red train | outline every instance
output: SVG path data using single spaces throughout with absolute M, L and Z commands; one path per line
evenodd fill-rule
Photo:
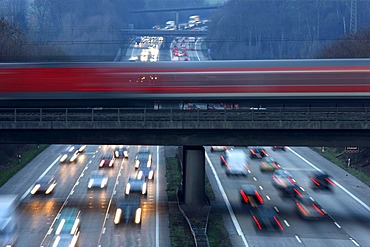
M 21 99 L 161 99 L 239 99 L 262 98 L 352 98 L 370 98 L 370 59 L 349 59 L 315 60 L 273 60 L 221 61 L 206 61 L 179 63 L 173 62 L 141 63 L 32 63 L 0 64 L 0 99 L 4 100 Z

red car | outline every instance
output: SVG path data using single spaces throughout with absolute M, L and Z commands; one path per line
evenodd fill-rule
M 107 166 L 111 168 L 114 167 L 115 159 L 116 158 L 112 155 L 108 155 L 110 156 L 105 156 L 101 157 L 99 164 L 99 168 L 102 168 Z

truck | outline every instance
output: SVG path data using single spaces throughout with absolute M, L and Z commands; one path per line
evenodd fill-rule
M 18 196 L 16 195 L 0 195 L 0 246 L 14 246 L 18 237 L 17 221 L 16 216 L 16 209 L 19 203 Z

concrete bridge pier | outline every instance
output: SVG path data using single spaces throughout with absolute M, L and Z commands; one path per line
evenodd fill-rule
M 205 205 L 205 151 L 203 146 L 183 146 L 183 185 L 184 199 L 185 205 L 197 206 L 197 207 Z

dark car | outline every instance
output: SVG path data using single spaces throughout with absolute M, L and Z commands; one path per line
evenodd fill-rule
M 307 196 L 302 196 L 304 197 L 297 197 L 295 202 L 297 211 L 300 216 L 301 217 L 305 219 L 321 219 L 325 217 L 326 215 L 325 211 L 324 211 L 318 203 L 311 197 Z
M 268 156 L 267 152 L 266 151 L 263 147 L 250 147 L 249 149 L 250 153 L 250 157 L 253 158 L 262 158 Z
M 135 168 L 136 169 L 137 169 L 141 166 L 144 166 L 151 167 L 152 163 L 152 154 L 149 152 L 145 151 L 141 151 L 136 154 L 134 162 Z
M 124 197 L 120 197 L 117 202 L 116 206 L 116 210 L 114 218 L 114 224 L 117 225 L 121 223 L 130 223 L 141 224 L 142 213 L 141 204 L 141 199 L 139 195 L 135 194 L 129 194 L 131 195 L 127 195 Z
M 47 175 L 41 178 L 36 181 L 33 188 L 30 193 L 33 195 L 37 193 L 49 194 L 53 192 L 55 187 L 57 183 L 55 177 L 51 175 Z
M 263 157 L 261 161 L 260 170 L 262 172 L 273 172 L 278 169 L 281 169 L 281 167 L 277 161 L 273 158 L 269 157 Z
M 227 149 L 227 147 L 225 146 L 211 146 L 210 151 L 213 152 L 225 152 Z
M 115 159 L 114 155 L 104 155 L 106 156 L 102 156 L 99 163 L 99 168 L 108 167 L 112 168 L 114 167 Z
M 119 146 L 121 147 L 116 147 L 114 151 L 114 157 L 117 158 L 123 158 L 128 159 L 129 157 L 128 148 L 124 146 Z
M 286 195 L 295 195 L 296 191 L 293 189 L 296 189 L 297 186 L 296 181 L 293 177 L 289 172 L 285 170 L 279 169 L 280 170 L 275 170 L 272 177 L 273 178 L 272 181 L 273 186 L 279 190 L 280 190 L 280 192 Z
M 61 162 L 59 163 L 72 163 L 77 162 L 77 159 L 80 153 L 79 148 L 75 146 L 71 146 L 71 147 L 67 149 L 67 150 L 63 152 L 61 157 L 59 161 Z
M 272 150 L 274 151 L 279 150 L 286 151 L 286 146 L 272 146 Z
M 240 186 L 239 192 L 241 196 L 241 202 L 249 205 L 252 207 L 256 207 L 264 203 L 264 201 L 261 195 L 258 191 L 256 186 L 248 184 L 244 184 Z
M 144 177 L 145 180 L 153 180 L 154 178 L 154 169 L 153 171 L 152 167 L 141 166 L 138 171 L 137 176 L 139 178 Z
M 283 227 L 281 223 L 277 213 L 273 207 L 269 206 L 262 206 L 260 207 L 252 208 L 250 212 L 258 230 L 274 230 L 283 231 Z
M 330 177 L 326 172 L 318 171 L 314 173 L 313 173 L 310 178 L 311 182 L 311 188 L 317 190 L 326 190 L 331 191 L 333 187 L 337 186 L 336 185 L 330 178 Z
M 137 175 L 131 175 L 125 189 L 125 193 L 126 195 L 131 194 L 137 194 L 146 195 L 147 193 L 147 185 L 146 181 L 144 177 L 137 177 Z

